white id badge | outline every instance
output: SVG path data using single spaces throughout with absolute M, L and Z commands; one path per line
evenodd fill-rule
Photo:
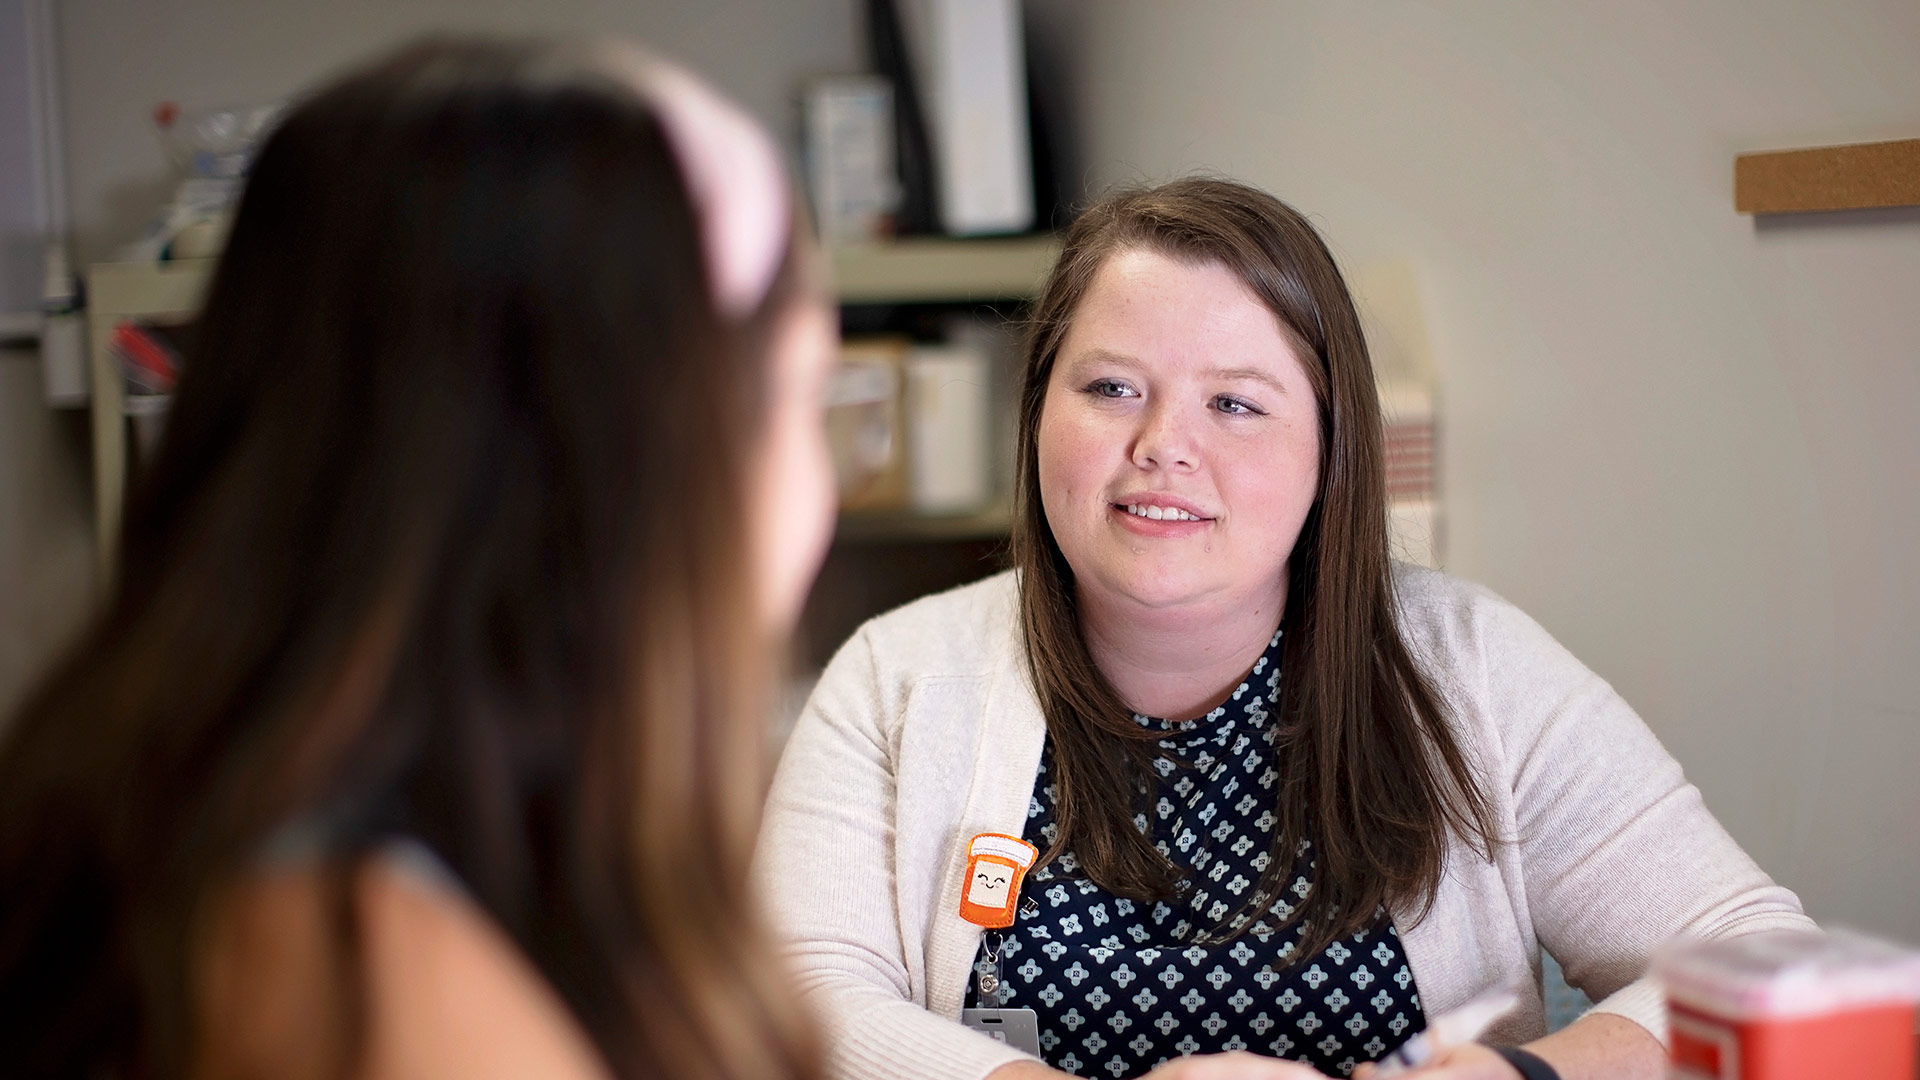
M 1036 1012 L 1029 1008 L 964 1008 L 960 1020 L 965 1026 L 1034 1056 L 1039 1057 L 1041 1053 L 1039 1042 Z

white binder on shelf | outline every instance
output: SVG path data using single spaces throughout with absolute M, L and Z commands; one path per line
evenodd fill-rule
M 1035 219 L 1023 36 L 1019 0 L 895 0 L 920 76 L 922 109 L 931 144 L 941 224 L 946 233 L 957 236 L 1015 233 L 1032 229 Z

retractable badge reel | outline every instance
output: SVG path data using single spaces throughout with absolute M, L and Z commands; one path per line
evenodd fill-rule
M 965 878 L 959 904 L 960 917 L 986 930 L 983 940 L 984 962 L 976 967 L 976 985 L 983 1003 L 995 1002 L 1002 987 L 1001 955 L 1005 942 L 1001 931 L 1012 926 L 1020 913 L 1020 891 L 1024 876 L 1038 858 L 1037 848 L 1016 836 L 982 832 L 969 841 Z M 1037 1016 L 1032 1008 L 979 1007 L 961 1009 L 962 1025 L 1037 1058 L 1041 1056 Z M 1036 909 L 1025 912 L 1030 918 Z
M 974 836 L 968 845 L 968 860 L 959 913 L 962 918 L 989 931 L 1006 929 L 1015 923 L 1020 890 L 1025 874 L 1037 858 L 1038 850 L 1022 839 L 1005 834 L 984 833 Z M 978 975 L 978 987 L 982 997 L 991 997 L 999 988 L 998 941 L 989 940 L 988 957 L 994 967 Z

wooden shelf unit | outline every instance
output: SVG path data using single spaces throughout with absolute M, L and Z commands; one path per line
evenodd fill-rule
M 875 512 L 851 511 L 840 514 L 835 538 L 838 543 L 872 543 L 906 541 L 962 541 L 1001 539 L 1008 535 L 1011 528 L 1012 513 L 1010 505 L 997 504 L 974 513 L 942 515 L 909 512 Z
M 1894 141 L 1743 154 L 1735 158 L 1735 208 L 1739 213 L 1766 214 L 1920 206 L 1920 138 Z
M 112 334 L 122 322 L 179 322 L 191 319 L 198 309 L 215 260 L 196 259 L 165 263 L 105 263 L 92 265 L 87 276 L 87 315 L 96 538 L 99 588 L 103 594 L 111 585 L 124 502 L 128 464 L 127 416 L 131 415 L 121 372 L 111 352 Z M 151 412 L 155 402 L 147 401 L 132 412 Z
M 163 323 L 191 320 L 199 306 L 216 259 L 194 259 L 163 263 L 96 263 L 88 273 L 88 309 L 96 537 L 102 591 L 110 584 L 121 522 L 128 470 L 127 403 L 122 375 L 110 350 L 113 331 L 124 321 Z M 1029 299 L 1039 287 L 1058 252 L 1058 241 L 1050 235 L 974 240 L 922 238 L 830 249 L 837 298 L 842 305 L 936 304 Z M 842 539 L 854 542 L 993 540 L 1007 535 L 1007 508 L 993 507 L 974 514 L 925 516 L 910 513 L 848 514 L 842 521 Z
M 954 240 L 935 238 L 909 238 L 887 243 L 839 247 L 831 251 L 836 294 L 841 304 L 953 303 L 979 301 L 1028 299 L 1036 294 L 1059 253 L 1059 242 L 1051 234 L 1005 238 Z

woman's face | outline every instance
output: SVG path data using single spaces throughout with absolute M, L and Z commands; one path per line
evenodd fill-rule
M 830 540 L 836 508 L 834 477 L 824 426 L 825 387 L 837 349 L 835 314 L 821 298 L 808 298 L 782 315 L 774 330 L 769 367 L 772 383 L 766 434 L 753 483 L 753 549 L 759 579 L 763 618 L 770 630 L 783 634 L 792 629 Z
M 1283 600 L 1286 563 L 1316 494 L 1321 454 L 1317 399 L 1295 348 L 1276 316 L 1224 264 L 1188 264 L 1145 249 L 1116 252 L 1098 270 L 1063 339 L 1048 384 L 1037 436 L 1039 486 L 1046 517 L 1083 597 L 1108 607 L 1172 613 Z

